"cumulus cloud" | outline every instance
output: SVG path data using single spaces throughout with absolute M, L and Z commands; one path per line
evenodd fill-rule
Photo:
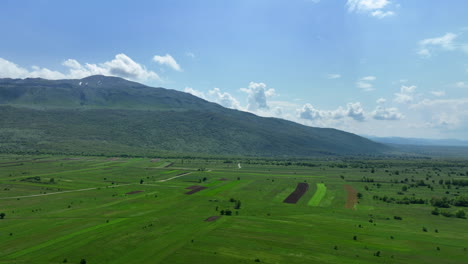
M 416 89 L 416 86 L 408 86 L 402 85 L 399 93 L 395 93 L 395 97 L 394 101 L 398 103 L 409 103 L 413 101 L 414 97 L 414 93 Z
M 240 90 L 248 94 L 248 98 L 247 99 L 248 103 L 247 108 L 250 111 L 255 111 L 261 109 L 269 109 L 269 104 L 268 106 L 267 98 L 271 97 L 275 95 L 275 90 L 272 88 L 267 89 L 267 84 L 263 83 L 250 82 L 248 88 L 241 88 Z
M 348 0 L 346 4 L 349 12 L 352 12 L 368 14 L 373 17 L 381 19 L 389 16 L 393 16 L 395 13 L 386 9 L 390 6 L 391 2 L 387 0 Z
M 409 107 L 414 110 L 419 110 L 423 113 L 431 120 L 427 123 L 429 127 L 444 129 L 455 129 L 463 125 L 467 126 L 468 114 L 468 98 L 461 98 L 457 99 L 437 99 L 433 100 L 429 99 L 425 99 Z
M 357 102 L 355 103 L 349 103 L 347 104 L 348 112 L 347 110 L 347 115 L 357 121 L 363 121 L 365 120 L 364 111 L 361 105 L 361 103 Z
M 367 76 L 360 79 L 356 82 L 356 86 L 364 91 L 371 91 L 375 90 L 372 82 L 376 80 L 376 77 L 374 76 Z
M 207 99 L 204 93 L 200 91 L 196 90 L 191 87 L 185 87 L 184 92 L 189 93 L 200 98 L 207 100 Z
M 463 49 L 464 45 L 459 46 L 454 42 L 459 35 L 449 32 L 444 35 L 440 37 L 430 38 L 419 41 L 419 48 L 417 52 L 421 57 L 430 58 L 435 51 L 438 50 L 452 51 L 458 48 Z
M 353 103 L 347 103 L 346 108 L 340 107 L 334 110 L 320 110 L 308 103 L 303 105 L 300 109 L 297 109 L 297 114 L 299 118 L 313 121 L 314 120 L 335 120 L 342 119 L 348 117 L 357 121 L 365 121 L 365 113 L 362 107 L 360 102 Z
M 64 73 L 32 65 L 31 70 L 24 68 L 4 59 L 0 58 L 0 77 L 19 78 L 26 78 L 30 77 L 35 78 L 58 79 L 63 79 L 67 78 L 72 79 L 76 79 L 98 74 L 112 76 L 116 76 L 139 81 L 154 80 L 160 80 L 159 76 L 154 72 L 148 70 L 142 65 L 137 63 L 125 54 L 117 54 L 113 60 L 98 64 L 91 64 L 87 63 L 83 65 L 73 59 L 68 59 L 61 64 L 67 68 L 67 72 Z
M 153 61 L 154 61 L 162 65 L 165 65 L 177 71 L 182 71 L 181 67 L 180 66 L 176 61 L 170 54 L 165 54 L 167 55 L 161 56 L 157 55 L 153 57 Z
M 214 101 L 225 107 L 239 110 L 242 109 L 237 99 L 235 98 L 230 94 L 226 92 L 222 92 L 219 88 L 215 88 L 209 91 L 209 95 L 214 98 Z
M 302 108 L 298 110 L 298 116 L 303 119 L 312 120 L 322 119 L 323 117 L 323 111 L 317 109 L 313 106 L 312 105 L 307 103 L 308 104 L 303 105 Z
M 382 106 L 378 105 L 376 108 L 371 114 L 372 117 L 377 120 L 398 120 L 403 119 L 404 116 L 401 114 L 397 108 L 386 108 Z
M 31 66 L 31 70 L 21 67 L 14 63 L 4 59 L 0 57 L 0 78 L 37 78 L 58 79 L 65 78 L 65 75 L 59 72 L 50 70 L 46 68 L 41 68 L 37 66 Z
M 197 90 L 190 87 L 186 87 L 184 90 L 185 92 L 206 100 L 209 101 L 217 103 L 227 108 L 235 109 L 239 110 L 243 110 L 243 109 L 240 104 L 239 101 L 230 94 L 226 92 L 222 92 L 219 88 L 214 88 L 211 90 L 209 90 L 207 94 Z
M 468 88 L 468 84 L 464 83 L 466 82 L 459 81 L 461 82 L 457 82 L 455 85 L 456 87 L 461 88 Z

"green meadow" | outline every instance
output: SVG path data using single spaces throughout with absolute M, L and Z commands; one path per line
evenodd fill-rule
M 292 161 L 242 158 L 230 159 L 183 159 L 117 158 L 86 156 L 8 155 L 0 155 L 0 213 L 4 214 L 0 222 L 0 263 L 80 263 L 83 259 L 88 263 L 365 263 L 466 263 L 468 259 L 468 221 L 462 212 L 467 212 L 468 190 L 468 163 L 464 160 L 422 159 L 398 158 L 390 159 L 296 160 Z M 294 204 L 283 203 L 284 199 L 295 190 L 298 183 L 307 183 L 310 189 Z M 194 186 L 206 187 L 192 194 L 185 194 Z M 344 185 L 350 185 L 356 193 L 350 197 Z M 353 208 L 346 208 L 347 201 L 355 201 Z M 212 221 L 205 221 L 211 216 L 220 216 Z

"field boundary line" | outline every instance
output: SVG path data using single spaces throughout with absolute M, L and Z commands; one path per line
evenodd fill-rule
M 166 179 L 160 180 L 157 182 L 164 182 L 177 178 L 185 176 L 190 174 L 193 172 L 186 172 L 188 173 L 184 173 L 173 177 Z
M 82 189 L 75 190 L 71 190 L 59 192 L 55 192 L 42 194 L 28 195 L 24 196 L 6 197 L 1 197 L 0 200 L 9 199 L 25 198 L 34 197 L 45 196 L 50 195 L 67 193 L 74 192 L 79 192 L 84 191 L 93 190 L 101 188 L 114 188 L 124 186 L 132 185 L 134 183 L 129 183 L 131 184 L 112 185 L 104 187 L 97 187 Z

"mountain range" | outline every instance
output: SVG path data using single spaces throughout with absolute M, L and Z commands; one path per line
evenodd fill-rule
M 388 146 L 354 134 L 334 129 L 309 127 L 282 119 L 261 117 L 250 113 L 226 108 L 184 92 L 162 88 L 155 88 L 120 78 L 97 75 L 80 79 L 58 80 L 49 80 L 38 78 L 16 79 L 0 79 L 0 152 L 8 152 L 125 155 L 157 155 L 164 154 L 269 156 L 301 156 L 306 157 L 328 155 L 370 155 L 383 153 L 389 150 Z

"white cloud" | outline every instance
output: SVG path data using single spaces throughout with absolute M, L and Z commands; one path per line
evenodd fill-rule
M 445 95 L 445 91 L 431 91 L 430 93 L 435 96 L 438 97 L 444 96 Z
M 28 77 L 36 78 L 55 79 L 63 79 L 67 77 L 63 74 L 57 71 L 53 71 L 46 68 L 41 68 L 37 66 L 32 66 L 33 71 L 31 71 L 28 73 Z
M 92 75 L 100 74 L 102 75 L 123 77 L 129 79 L 140 81 L 153 80 L 161 80 L 155 72 L 149 71 L 143 66 L 137 63 L 125 54 L 117 54 L 113 60 L 98 64 L 91 64 L 87 63 L 83 65 L 73 59 L 68 59 L 61 64 L 67 68 L 68 68 L 68 72 L 64 73 L 36 66 L 31 67 L 31 70 L 24 68 L 4 59 L 0 58 L 0 77 L 19 78 L 28 78 L 26 77 L 53 79 L 65 79 L 63 78 L 76 79 L 83 78 Z
M 248 102 L 247 109 L 250 111 L 255 111 L 261 109 L 269 109 L 269 104 L 268 106 L 267 98 L 271 97 L 275 95 L 275 91 L 273 88 L 267 89 L 267 84 L 263 83 L 250 82 L 248 88 L 241 88 L 240 90 L 248 94 L 248 99 L 247 97 Z
M 390 16 L 393 16 L 395 13 L 392 11 L 385 11 L 385 12 L 380 10 L 376 10 L 371 13 L 371 15 L 380 19 Z
M 411 109 L 415 110 L 419 110 L 427 116 L 431 120 L 427 122 L 428 126 L 432 128 L 447 129 L 452 130 L 464 125 L 468 125 L 468 98 L 460 98 L 458 99 L 434 99 L 436 100 L 425 99 L 415 104 L 411 105 Z
M 215 88 L 211 90 L 210 90 L 208 94 L 214 99 L 214 101 L 225 107 L 235 109 L 241 110 L 242 108 L 236 98 L 235 98 L 230 94 L 226 92 L 222 92 L 219 88 Z
M 375 102 L 378 104 L 382 104 L 386 103 L 387 100 L 384 98 L 380 98 Z
M 301 109 L 298 110 L 298 116 L 303 119 L 311 120 L 322 119 L 323 117 L 323 113 L 310 104 L 306 103 L 308 104 L 303 105 Z
M 168 66 L 173 69 L 177 71 L 182 71 L 181 67 L 180 66 L 176 61 L 170 54 L 166 54 L 165 56 L 161 56 L 157 55 L 153 57 L 153 61 L 154 61 L 162 65 L 164 65 Z
M 368 14 L 373 17 L 381 19 L 386 17 L 395 15 L 394 11 L 389 11 L 385 10 L 392 3 L 387 0 L 348 0 L 346 4 L 349 12 L 352 12 Z
M 81 67 L 80 63 L 77 61 L 73 59 L 69 59 L 65 61 L 61 64 L 72 69 L 80 69 Z
M 464 83 L 466 82 L 459 81 L 461 82 L 457 82 L 455 85 L 456 87 L 461 88 L 468 88 L 468 84 Z
M 408 86 L 402 85 L 400 89 L 401 93 L 407 93 L 405 94 L 414 93 L 417 87 L 413 85 L 414 86 Z
M 421 56 L 427 58 L 431 57 L 433 52 L 438 49 L 449 51 L 453 51 L 457 48 L 457 44 L 455 44 L 455 40 L 458 36 L 453 33 L 449 32 L 444 35 L 440 37 L 430 38 L 422 40 L 419 43 L 419 48 L 417 53 Z
M 386 108 L 382 106 L 377 106 L 376 108 L 371 114 L 372 117 L 377 120 L 398 120 L 403 119 L 404 116 L 401 114 L 397 108 Z
M 376 77 L 374 76 L 367 76 L 360 79 L 356 82 L 356 86 L 361 89 L 365 91 L 371 91 L 375 90 L 373 86 L 372 82 L 376 80 Z
M 367 76 L 360 79 L 362 81 L 372 81 L 376 80 L 376 77 L 374 76 Z
M 354 120 L 359 121 L 365 121 L 365 113 L 361 105 L 358 101 L 354 103 L 347 103 L 346 108 L 340 107 L 334 110 L 320 110 L 316 108 L 310 104 L 305 104 L 299 109 L 297 109 L 297 115 L 299 118 L 313 121 L 316 120 L 335 120 L 342 119 L 348 117 Z
M 348 103 L 347 106 L 348 108 L 347 115 L 357 121 L 363 121 L 365 120 L 364 111 L 361 105 L 361 103 L 357 102 L 355 103 Z
M 190 87 L 187 87 L 183 90 L 186 92 L 203 99 L 209 101 L 217 103 L 227 108 L 235 109 L 239 110 L 243 110 L 243 109 L 237 99 L 235 98 L 230 94 L 226 92 L 222 92 L 219 88 L 214 88 L 211 90 L 206 94 L 201 91 L 199 91 Z
M 200 91 L 196 90 L 191 87 L 185 87 L 184 92 L 189 93 L 200 98 L 207 100 L 207 99 L 204 93 Z
M 196 57 L 194 53 L 190 52 L 186 52 L 185 55 L 191 58 L 195 58 Z
M 329 79 L 337 79 L 341 78 L 341 75 L 339 74 L 328 74 L 327 77 Z
M 394 101 L 398 103 L 409 103 L 413 101 L 414 97 L 414 93 L 416 89 L 416 86 L 408 86 L 402 85 L 400 89 L 400 93 L 395 93 L 395 97 Z
M 0 57 L 0 78 L 37 78 L 58 79 L 66 77 L 61 73 L 56 71 L 52 71 L 48 69 L 35 66 L 31 67 L 33 69 L 31 70 L 21 67 L 14 63 L 4 59 Z

